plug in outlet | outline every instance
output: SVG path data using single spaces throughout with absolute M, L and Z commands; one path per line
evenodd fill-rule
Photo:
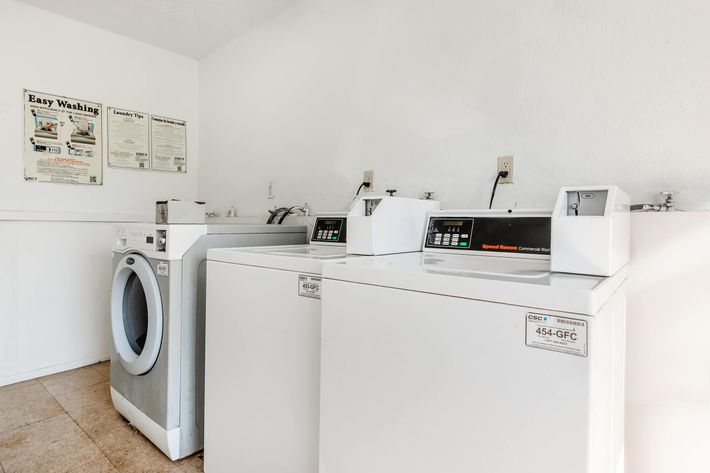
M 502 156 L 497 158 L 498 160 L 498 172 L 508 171 L 508 176 L 499 178 L 499 184 L 513 183 L 513 168 L 514 156 Z
M 363 187 L 364 192 L 373 192 L 374 188 L 374 171 L 372 170 L 365 170 L 363 173 L 363 182 L 368 182 L 370 183 L 369 187 Z

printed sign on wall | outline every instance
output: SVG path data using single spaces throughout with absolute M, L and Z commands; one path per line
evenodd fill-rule
M 183 173 L 187 173 L 186 162 L 186 121 L 151 115 L 151 170 L 167 171 Z
M 102 185 L 102 104 L 72 98 L 24 90 L 24 177 L 26 181 L 84 184 Z
M 144 170 L 148 170 L 150 166 L 150 114 L 125 110 L 107 106 L 108 166 Z

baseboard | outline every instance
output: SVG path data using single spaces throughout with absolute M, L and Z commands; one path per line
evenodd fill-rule
M 0 387 L 17 383 L 69 370 L 78 368 L 105 361 L 109 359 L 110 355 L 105 355 L 67 362 L 40 369 L 14 374 L 7 377 L 0 378 Z

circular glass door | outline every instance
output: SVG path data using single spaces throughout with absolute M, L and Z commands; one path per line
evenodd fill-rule
M 113 280 L 111 299 L 111 320 L 113 344 L 120 361 L 126 371 L 134 375 L 144 374 L 151 370 L 158 356 L 162 339 L 163 323 L 163 313 L 158 281 L 149 262 L 143 256 L 136 254 L 128 254 L 122 258 L 116 267 Z

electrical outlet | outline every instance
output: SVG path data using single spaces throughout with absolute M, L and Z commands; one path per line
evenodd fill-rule
M 498 172 L 508 171 L 508 175 L 505 177 L 500 177 L 499 184 L 513 183 L 513 170 L 514 156 L 502 156 L 497 158 L 498 160 Z
M 374 171 L 372 170 L 365 170 L 363 173 L 363 182 L 369 182 L 371 186 L 367 187 L 363 187 L 364 192 L 372 192 L 374 189 Z

